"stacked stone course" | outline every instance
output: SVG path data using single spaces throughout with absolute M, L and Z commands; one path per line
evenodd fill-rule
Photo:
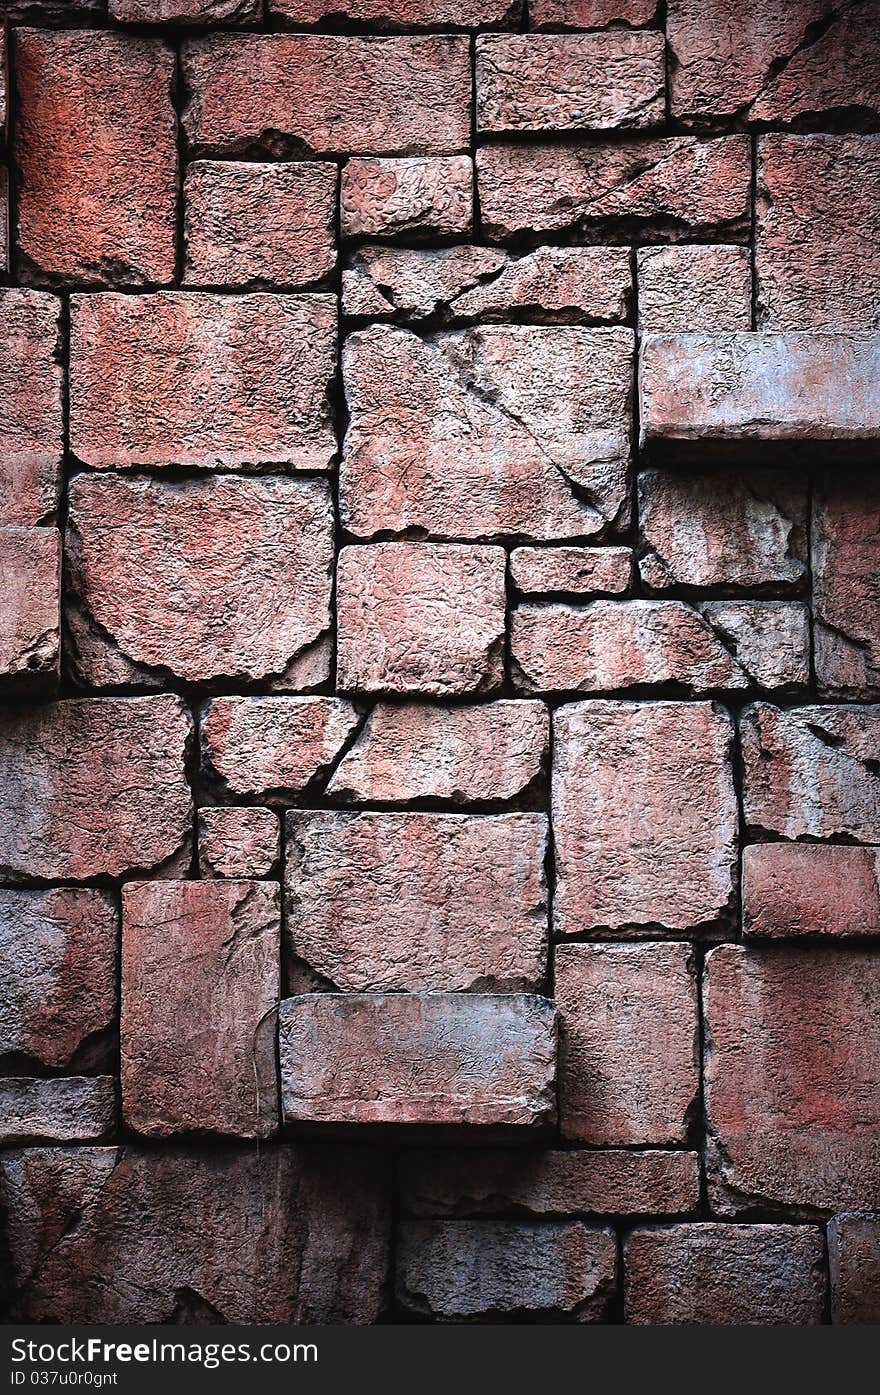
M 880 19 L 871 0 L 44 0 L 0 5 L 0 1132 L 7 1317 L 35 1322 L 340 1323 L 410 1322 L 861 1323 L 880 1321 Z

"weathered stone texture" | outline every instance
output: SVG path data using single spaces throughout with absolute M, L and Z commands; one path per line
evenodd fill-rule
M 71 485 L 68 552 L 81 611 L 71 622 L 77 646 L 77 669 L 82 680 L 97 686 L 132 681 L 159 683 L 163 671 L 190 681 L 204 681 L 224 675 L 246 680 L 294 675 L 329 628 L 334 545 L 332 499 L 324 481 L 223 475 L 183 483 L 110 475 L 82 475 Z
M 598 329 L 510 326 L 486 327 L 424 339 L 402 329 L 378 325 L 350 336 L 342 356 L 350 420 L 340 473 L 340 509 L 344 527 L 362 538 L 380 531 L 421 528 L 438 537 L 485 538 L 516 534 L 544 540 L 599 533 L 621 514 L 626 497 L 629 452 L 632 333 L 624 328 Z
M 750 165 L 748 140 L 740 135 L 705 141 L 687 135 L 574 145 L 484 145 L 477 153 L 478 186 L 484 231 L 495 240 L 523 231 L 551 232 L 569 229 L 591 233 L 622 227 L 638 229 L 640 235 L 653 230 L 686 242 L 698 233 L 729 234 L 745 230 L 749 204 Z
M 358 714 L 351 704 L 337 697 L 218 697 L 207 703 L 200 725 L 203 758 L 209 771 L 217 776 L 233 796 L 268 798 L 301 794 L 314 780 L 326 776 L 357 726 Z
M 880 1205 L 880 1067 L 880 964 L 871 954 L 841 949 L 820 954 L 801 947 L 762 949 L 729 945 L 713 950 L 708 957 L 704 990 L 707 1033 L 705 1084 L 710 1133 L 710 1186 L 716 1210 L 728 1213 L 757 1204 L 817 1208 L 825 1212 Z
M 387 1263 L 389 1218 L 385 1164 L 377 1153 L 360 1149 L 272 1147 L 194 1151 L 177 1147 L 146 1151 L 129 1146 L 122 1148 L 37 1149 L 7 1153 L 0 1164 L 0 1175 L 8 1216 L 15 1314 L 30 1322 L 127 1324 L 208 1321 L 246 1324 L 342 1324 L 375 1322 L 380 1310 Z
M 196 161 L 188 166 L 184 188 L 186 256 L 185 281 L 191 285 L 239 287 L 253 285 L 300 287 L 325 277 L 335 266 L 334 223 L 337 175 L 334 164 L 297 162 L 265 164 L 211 161 Z
M 489 1215 L 514 1211 L 536 1216 L 576 1214 L 675 1214 L 695 1211 L 699 1200 L 699 1174 L 697 1154 L 681 1150 L 590 1149 L 525 1151 L 503 1150 L 404 1153 L 399 1170 L 402 1206 L 407 1214 L 423 1216 Z
M 109 12 L 113 18 L 125 23 L 149 23 L 197 25 L 231 25 L 251 23 L 261 18 L 261 0 L 109 0 Z
M 756 259 L 758 323 L 766 330 L 880 330 L 880 267 L 873 251 L 880 241 L 880 136 L 790 136 L 773 133 L 758 141 Z
M 3 594 L 0 603 L 0 683 L 6 689 L 49 684 L 58 679 L 60 662 L 61 557 L 60 535 L 53 528 L 0 528 L 0 575 L 3 579 Z
M 269 11 L 297 24 L 317 23 L 331 16 L 345 15 L 349 19 L 376 24 L 384 28 L 417 28 L 423 26 L 445 25 L 461 27 L 475 27 L 481 25 L 499 25 L 514 21 L 521 16 L 522 0 L 268 0 Z
M 362 993 L 470 990 L 500 993 L 541 988 L 544 977 L 547 945 L 547 894 L 543 866 L 546 850 L 546 817 L 539 814 L 462 815 L 448 814 L 295 811 L 286 816 L 286 950 L 337 989 Z
M 59 322 L 61 303 L 55 296 L 26 289 L 3 289 L 0 293 L 0 524 L 29 526 L 45 522 L 54 512 L 58 503 L 62 449 L 62 370 L 60 356 Z
M 116 1122 L 115 1081 L 111 1076 L 91 1077 L 39 1078 L 13 1077 L 0 1079 L 0 1143 L 6 1148 L 34 1142 L 98 1142 L 111 1136 Z
M 709 245 L 640 248 L 637 253 L 639 327 L 643 332 L 738 331 L 751 329 L 751 291 L 752 281 L 749 249 L 741 246 Z
M 15 156 L 20 169 L 17 237 L 27 273 L 39 280 L 55 279 L 98 285 L 167 284 L 174 276 L 177 151 L 171 92 L 174 69 L 174 55 L 162 41 L 106 32 L 23 30 L 16 35 L 16 72 L 19 114 L 16 125 Z
M 469 156 L 413 157 L 398 159 L 351 159 L 342 169 L 340 194 L 341 232 L 347 236 L 449 236 L 468 233 L 471 227 L 473 204 L 473 163 Z
M 880 747 L 880 708 L 873 706 L 807 706 L 788 710 L 761 703 L 745 708 L 739 724 L 744 768 L 744 814 L 749 829 L 774 833 L 789 839 L 844 839 L 857 842 L 880 843 L 880 769 L 877 758 Z
M 559 946 L 555 953 L 555 985 L 560 1021 L 560 1125 L 563 1138 L 592 1145 L 653 1145 L 685 1142 L 688 1116 L 699 1084 L 696 980 L 690 945 L 653 943 L 634 945 L 583 944 Z
M 527 995 L 484 995 L 451 993 L 372 995 L 320 993 L 287 999 L 279 1009 L 282 1106 L 284 1122 L 484 1126 L 533 1129 L 555 1123 L 556 1022 L 554 1005 L 545 998 Z M 372 1070 L 364 1072 L 364 1061 L 372 1062 Z
M 655 15 L 656 7 L 655 0 L 530 0 L 529 15 L 532 27 L 540 29 L 553 29 L 563 26 L 595 28 L 619 21 L 635 26 L 649 23 Z
M 71 449 L 83 463 L 102 468 L 175 465 L 200 468 L 236 469 L 246 465 L 268 465 L 313 470 L 329 467 L 335 451 L 326 392 L 335 369 L 335 301 L 329 296 L 250 295 L 238 297 L 175 292 L 149 296 L 107 295 L 75 298 L 72 306 L 70 412 Z
M 617 1258 L 615 1237 L 610 1230 L 591 1229 L 578 1222 L 533 1225 L 501 1221 L 411 1221 L 401 1225 L 397 1250 L 397 1299 L 406 1310 L 451 1322 L 519 1315 L 542 1315 L 564 1321 L 594 1322 L 603 1319 L 615 1285 Z
M 80 880 L 102 874 L 117 876 L 134 869 L 154 870 L 185 852 L 190 835 L 191 813 L 190 796 L 184 774 L 184 754 L 191 727 L 183 703 L 173 695 L 144 698 L 72 700 L 24 710 L 6 710 L 0 723 L 0 868 L 5 879 L 32 878 Z
M 880 1324 L 880 1215 L 851 1212 L 834 1217 L 827 1228 L 831 1291 L 831 1320 L 837 1324 Z
M 863 473 L 835 471 L 821 482 L 815 493 L 811 534 L 814 612 L 815 662 L 818 684 L 829 694 L 847 697 L 880 696 L 880 484 Z
M 700 613 L 725 646 L 735 657 L 737 663 L 750 681 L 765 689 L 804 687 L 810 680 L 810 614 L 807 605 L 796 602 L 751 601 L 742 599 L 704 603 L 699 606 Z
M 481 132 L 594 130 L 647 127 L 661 123 L 664 115 L 664 37 L 658 32 L 612 31 L 579 35 L 484 35 L 476 40 L 476 125 Z
M 272 33 L 256 35 L 219 35 L 185 44 L 182 66 L 190 97 L 183 119 L 188 138 L 197 149 L 225 155 L 250 152 L 252 147 L 319 154 L 400 154 L 456 151 L 467 144 L 469 133 L 470 75 L 467 38 L 450 36 L 371 38 Z
M 269 809 L 246 806 L 210 807 L 200 810 L 198 827 L 199 861 L 202 877 L 248 878 L 269 876 L 278 861 L 280 849 L 280 828 L 277 814 Z
M 341 689 L 374 692 L 393 691 L 434 695 L 486 692 L 496 689 L 502 681 L 505 620 L 505 554 L 500 547 L 413 543 L 386 543 L 341 549 L 337 566 L 338 685 Z
M 561 708 L 554 717 L 554 776 L 552 810 L 557 876 L 553 925 L 561 933 L 633 930 L 694 930 L 725 915 L 734 890 L 737 813 L 730 757 L 732 726 L 727 714 L 711 703 L 631 703 L 592 701 Z
M 824 1249 L 820 1229 L 815 1226 L 765 1225 L 728 1225 L 704 1223 L 633 1230 L 624 1243 L 625 1319 L 628 1323 L 655 1325 L 811 1325 L 823 1322 L 825 1294 Z
M 510 558 L 510 571 L 513 584 L 521 592 L 527 594 L 555 593 L 572 595 L 619 594 L 629 589 L 632 572 L 632 551 L 624 547 L 584 548 L 570 547 L 526 547 L 514 549 Z
M 549 714 L 540 702 L 499 700 L 485 704 L 448 707 L 430 704 L 376 704 L 351 750 L 342 759 L 328 786 L 328 794 L 348 802 L 393 803 L 433 798 L 461 805 L 481 801 L 505 802 L 524 792 L 542 774 L 549 744 Z
M 116 987 L 118 918 L 113 904 L 105 894 L 95 890 L 60 888 L 49 890 L 0 890 L 0 942 L 5 969 L 0 998 L 0 1055 L 19 1054 L 53 1067 L 66 1066 L 91 1035 L 110 1028 L 118 1004 Z
M 880 934 L 880 848 L 796 843 L 764 843 L 743 849 L 743 930 L 746 937 L 792 938 L 821 936 L 826 937 Z
M 280 915 L 277 888 L 259 881 L 213 880 L 201 882 L 145 882 L 123 888 L 121 1063 L 123 1110 L 126 1125 L 139 1133 L 161 1137 L 189 1131 L 233 1134 L 247 1138 L 265 1137 L 274 1131 L 278 1117 L 274 1031 L 279 992 Z

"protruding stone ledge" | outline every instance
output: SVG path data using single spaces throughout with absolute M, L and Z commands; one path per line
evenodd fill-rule
M 344 994 L 322 993 L 286 999 L 280 1009 L 280 1049 L 283 1119 L 286 1124 L 476 1126 L 533 1130 L 555 1124 L 556 1014 L 553 1003 L 536 995 L 416 994 Z
M 864 443 L 880 440 L 880 401 L 876 386 L 880 372 L 880 333 L 737 333 L 649 334 L 643 339 L 640 362 L 641 445 L 657 448 L 680 442 L 747 447 L 784 443 L 803 444 L 837 441 Z

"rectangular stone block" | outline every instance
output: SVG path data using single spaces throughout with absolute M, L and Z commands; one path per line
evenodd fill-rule
M 485 995 L 452 993 L 369 995 L 320 993 L 287 999 L 280 1009 L 280 1048 L 283 1120 L 288 1124 L 417 1124 L 447 1126 L 478 1126 L 532 1130 L 555 1123 L 556 1014 L 553 1004 L 545 998 L 527 995 Z
M 8 1223 L 12 1309 L 17 1319 L 25 1322 L 189 1325 L 206 1323 L 343 1325 L 373 1323 L 380 1314 L 388 1261 L 390 1216 L 387 1164 L 374 1149 L 269 1147 L 194 1149 L 176 1146 L 147 1150 L 128 1144 L 123 1148 L 43 1148 L 7 1152 L 0 1162 L 0 1181 Z
M 4 880 L 78 880 L 181 865 L 186 860 L 191 832 L 191 798 L 185 775 L 185 749 L 191 726 L 182 699 L 169 694 L 146 698 L 82 699 L 3 711 L 0 722 L 0 874 Z
M 547 891 L 544 873 L 548 821 L 543 814 L 466 815 L 417 813 L 350 813 L 329 811 L 289 811 L 287 818 L 285 951 L 336 989 L 359 993 L 416 992 L 466 990 L 499 993 L 540 989 L 545 978 L 547 942 Z
M 744 770 L 743 806 L 747 828 L 752 832 L 768 832 L 789 839 L 842 839 L 869 844 L 880 843 L 880 706 L 808 706 L 786 709 L 760 703 L 745 708 L 740 719 L 740 738 Z
M 690 945 L 649 943 L 637 945 L 582 944 L 558 946 L 555 952 L 555 986 L 560 1028 L 560 1126 L 563 1139 L 591 1145 L 657 1145 L 683 1143 L 699 1082 L 697 986 L 692 951 Z
M 62 373 L 59 325 L 61 302 L 54 296 L 30 289 L 0 289 L 0 524 L 30 526 L 50 521 L 58 505 L 62 451 Z
M 43 890 L 0 890 L 0 949 L 5 968 L 0 994 L 0 1056 L 19 1055 L 52 1067 L 66 1067 L 93 1037 L 111 1028 L 117 1007 L 117 956 L 118 916 L 110 897 L 98 890 L 66 887 Z
M 555 29 L 563 26 L 588 29 L 597 28 L 619 21 L 635 26 L 647 24 L 654 18 L 656 6 L 653 0 L 530 0 L 529 17 L 531 26 L 538 29 Z
M 0 685 L 10 691 L 51 687 L 58 680 L 60 668 L 61 576 L 61 539 L 55 528 L 0 528 L 0 571 L 4 589 L 0 607 Z
M 638 1325 L 812 1325 L 824 1322 L 825 1287 L 824 1250 L 821 1233 L 817 1226 L 694 1224 L 634 1229 L 624 1241 L 625 1322 Z
M 348 160 L 342 169 L 340 192 L 341 235 L 351 237 L 378 236 L 446 237 L 469 234 L 473 217 L 473 163 L 468 155 L 451 156 L 417 156 L 405 158 L 356 158 Z
M 880 848 L 796 843 L 767 843 L 746 847 L 743 852 L 743 933 L 754 938 L 845 937 L 864 934 L 880 936 Z
M 805 604 L 796 602 L 750 601 L 741 599 L 704 603 L 699 606 L 699 612 L 728 650 L 735 655 L 738 665 L 752 683 L 766 690 L 803 688 L 810 682 L 810 612 Z
M 645 933 L 693 931 L 715 924 L 727 914 L 733 899 L 738 821 L 731 763 L 732 724 L 725 711 L 710 703 L 634 703 L 595 701 L 559 708 L 554 717 L 554 771 L 552 813 L 558 883 L 554 900 L 554 929 L 561 934 L 633 931 Z
M 110 686 L 134 682 L 158 687 L 170 674 L 193 683 L 224 677 L 237 681 L 269 680 L 310 688 L 327 677 L 329 666 L 322 644 L 329 636 L 334 544 L 334 515 L 330 488 L 324 480 L 220 474 L 182 482 L 152 478 L 82 473 L 71 485 L 67 548 L 76 607 L 69 613 L 77 675 L 90 686 Z
M 681 242 L 708 235 L 728 239 L 746 232 L 750 193 L 749 139 L 738 135 L 703 141 L 687 134 L 656 138 L 636 138 L 574 146 L 534 144 L 485 145 L 477 153 L 478 188 L 484 233 L 492 240 L 501 240 L 521 232 L 545 233 L 566 230 L 593 234 L 614 232 L 662 235 Z
M 481 35 L 476 40 L 476 125 L 481 132 L 594 130 L 649 127 L 663 122 L 665 106 L 664 36 L 654 31 L 615 30 L 602 33 L 555 35 Z
M 189 26 L 218 24 L 225 26 L 252 23 L 261 19 L 261 0 L 109 0 L 109 10 L 111 17 L 124 23 L 145 23 L 178 24 Z
M 565 547 L 517 547 L 510 553 L 510 574 L 514 586 L 523 594 L 559 594 L 585 596 L 622 593 L 629 589 L 632 573 L 632 551 L 625 547 L 590 548 L 569 546 Z
M 359 537 L 418 528 L 438 538 L 490 538 L 514 535 L 547 540 L 600 533 L 621 516 L 626 502 L 631 418 L 632 331 L 622 328 L 491 326 L 424 339 L 406 330 L 377 325 L 349 336 L 343 354 L 343 371 L 350 418 L 340 472 L 340 512 L 345 528 Z
M 440 26 L 467 28 L 485 25 L 505 25 L 519 20 L 522 10 L 522 0 L 267 0 L 270 14 L 276 14 L 295 24 L 316 24 L 328 18 L 343 15 L 350 20 L 379 25 L 384 29 L 401 29 Z
M 492 692 L 503 680 L 504 656 L 506 555 L 501 547 L 401 542 L 343 547 L 337 563 L 337 684 L 341 690 L 439 695 Z
M 682 1150 L 640 1152 L 627 1149 L 540 1150 L 504 1150 L 404 1153 L 398 1166 L 403 1210 L 409 1215 L 450 1217 L 518 1212 L 534 1216 L 573 1215 L 677 1214 L 695 1211 L 699 1201 L 698 1154 Z
M 280 827 L 277 813 L 270 809 L 248 806 L 212 807 L 199 810 L 198 833 L 200 874 L 204 877 L 255 878 L 271 876 L 280 857 Z
M 601 1322 L 615 1290 L 617 1254 L 613 1231 L 588 1228 L 580 1222 L 533 1224 L 505 1221 L 413 1221 L 402 1224 L 398 1235 L 396 1297 L 404 1309 L 441 1322 L 487 1321 L 514 1313 L 563 1322 Z
M 806 442 L 875 440 L 880 434 L 880 401 L 875 388 L 880 365 L 880 334 L 848 333 L 825 334 L 752 332 L 740 334 L 709 334 L 647 335 L 642 342 L 640 370 L 641 444 L 665 441 L 729 442 L 750 448 L 762 442 Z
M 246 35 L 225 34 L 187 42 L 183 49 L 183 69 L 189 100 L 182 117 L 188 138 L 196 150 L 225 155 L 254 153 L 255 149 L 271 154 L 403 154 L 456 152 L 467 145 L 470 132 L 470 73 L 468 38 L 441 35 L 385 38 L 273 33 Z
M 824 476 L 817 484 L 814 496 L 811 536 L 816 677 L 819 685 L 829 696 L 856 697 L 880 697 L 880 484 L 863 472 L 837 470 Z
M 112 1135 L 116 1120 L 116 1083 L 112 1076 L 55 1078 L 29 1078 L 18 1076 L 0 1079 L 0 1143 L 4 1147 L 14 1147 L 28 1143 L 98 1142 Z
M 542 776 L 549 746 L 549 714 L 541 702 L 500 700 L 482 704 L 467 704 L 450 707 L 428 704 L 376 704 L 359 735 L 339 764 L 327 788 L 328 795 L 347 802 L 394 803 L 431 799 L 462 805 L 481 801 L 504 802 L 524 792 Z
M 176 465 L 194 468 L 237 469 L 247 464 L 319 471 L 329 467 L 335 452 L 327 396 L 336 356 L 336 309 L 333 297 L 270 295 L 225 296 L 171 291 L 150 296 L 108 295 L 73 298 L 71 328 L 70 447 L 83 463 L 103 469 Z
M 359 718 L 354 706 L 341 698 L 272 696 L 216 697 L 207 703 L 200 722 L 202 757 L 207 776 L 218 781 L 234 797 L 258 797 L 267 801 L 303 793 L 311 784 L 324 781 L 358 724 Z
M 278 888 L 258 880 L 132 882 L 123 889 L 121 1056 L 123 1112 L 126 1125 L 141 1134 L 163 1137 L 182 1132 L 223 1133 L 262 1139 L 275 1131 L 277 1122 L 277 1081 L 274 1043 L 276 1010 L 279 999 L 280 916 Z
M 714 1211 L 727 1215 L 759 1206 L 787 1206 L 830 1212 L 858 1207 L 880 1207 L 880 966 L 875 955 L 842 948 L 820 954 L 811 948 L 725 945 L 713 950 L 707 958 L 704 994 L 707 1034 L 705 1084 L 710 1133 L 709 1180 Z
M 752 316 L 752 275 L 749 249 L 740 245 L 693 245 L 646 247 L 637 250 L 638 308 L 639 327 L 642 332 L 737 331 L 750 329 Z
M 880 1324 L 880 1215 L 868 1213 L 850 1212 L 834 1217 L 827 1228 L 831 1290 L 831 1313 L 834 1324 Z

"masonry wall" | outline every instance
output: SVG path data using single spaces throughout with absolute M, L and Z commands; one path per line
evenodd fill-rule
M 869 0 L 108 0 L 24 0 L 6 5 L 2 211 L 10 235 L 0 300 L 0 944 L 0 1121 L 7 1315 L 37 1322 L 880 1322 L 880 333 L 880 6 Z

